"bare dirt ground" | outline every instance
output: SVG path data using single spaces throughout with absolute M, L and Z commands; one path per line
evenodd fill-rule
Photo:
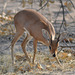
M 35 65 L 32 64 L 27 61 L 27 59 L 25 59 L 24 52 L 23 54 L 22 49 L 20 45 L 25 37 L 24 36 L 19 39 L 14 48 L 15 62 L 16 62 L 15 66 L 12 66 L 11 57 L 11 53 L 10 48 L 6 49 L 10 44 L 12 40 L 13 35 L 8 35 L 0 36 L 0 75 L 75 75 L 75 46 L 74 48 L 75 44 L 75 22 L 74 24 L 75 20 L 75 9 L 72 8 L 72 12 L 70 11 L 69 10 L 71 17 L 72 15 L 73 19 L 69 16 L 70 15 L 66 13 L 65 17 L 66 17 L 67 24 L 68 26 L 64 27 L 67 29 L 65 30 L 63 25 L 63 27 L 61 31 L 62 32 L 64 31 L 68 33 L 67 35 L 64 35 L 60 38 L 62 39 L 67 38 L 65 39 L 66 43 L 62 41 L 60 41 L 59 47 L 58 49 L 60 52 L 61 48 L 60 46 L 66 46 L 66 44 L 69 46 L 74 46 L 70 48 L 62 48 L 62 51 L 58 54 L 59 60 L 61 63 L 63 67 L 60 67 L 56 61 L 55 58 L 52 57 L 49 51 L 49 48 L 46 46 L 38 42 L 37 51 L 35 61 Z M 12 10 L 11 11 L 10 15 L 13 15 L 19 11 L 23 9 L 29 8 L 34 9 L 39 9 L 39 8 L 38 4 L 39 5 L 37 0 L 35 0 L 35 2 L 31 8 L 31 5 L 26 4 L 25 8 L 22 8 L 22 6 L 20 0 L 16 0 L 11 1 L 8 1 L 7 8 L 6 6 L 5 12 L 7 13 L 8 10 Z M 59 10 L 60 3 L 56 0 L 54 4 L 51 4 L 50 2 L 50 7 L 45 7 L 44 10 L 40 10 L 39 12 L 41 13 L 49 20 L 53 23 L 56 17 L 56 15 Z M 26 49 L 27 49 L 28 54 L 31 59 L 32 60 L 34 48 L 33 50 L 33 38 L 27 45 Z M 53 24 L 55 28 L 56 33 L 59 33 L 60 24 L 62 20 L 62 14 L 60 10 L 60 14 L 57 20 L 57 23 L 55 24 Z M 3 0 L 0 0 L 0 11 L 2 11 L 3 5 Z M 75 1 L 73 0 L 72 0 L 74 4 L 75 4 Z M 65 1 L 66 0 L 62 1 L 65 2 Z M 67 40 L 68 38 L 68 42 Z M 56 36 L 57 38 L 57 35 Z M 65 38 L 62 38 L 63 37 Z

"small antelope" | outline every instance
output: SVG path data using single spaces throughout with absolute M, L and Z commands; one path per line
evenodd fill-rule
M 43 15 L 36 11 L 31 9 L 26 9 L 24 10 L 23 10 L 17 13 L 14 18 L 14 22 L 16 29 L 16 33 L 14 38 L 11 43 L 11 52 L 12 60 L 12 64 L 14 64 L 14 62 L 13 49 L 14 45 L 20 37 L 24 32 L 24 31 L 28 32 L 26 37 L 22 43 L 21 46 L 25 55 L 29 62 L 30 62 L 30 60 L 27 53 L 26 54 L 26 49 L 25 48 L 28 41 L 30 40 L 29 37 L 32 36 L 34 40 L 33 41 L 34 51 L 32 63 L 34 64 L 35 56 L 37 49 L 37 42 L 39 41 L 43 43 L 47 46 L 49 47 L 51 54 L 53 54 L 53 58 L 54 56 L 59 64 L 60 64 L 60 63 L 57 56 L 57 49 L 59 40 L 59 36 L 56 40 L 55 37 L 55 30 L 53 26 Z M 42 29 L 44 29 L 49 33 L 49 37 L 50 39 L 48 43 L 48 39 L 47 41 L 43 36 Z

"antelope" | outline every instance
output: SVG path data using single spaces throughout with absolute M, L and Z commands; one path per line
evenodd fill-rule
M 57 54 L 57 48 L 59 44 L 59 36 L 56 40 L 55 37 L 55 30 L 51 22 L 48 21 L 43 15 L 36 11 L 31 9 L 26 9 L 24 10 L 23 10 L 17 13 L 14 17 L 14 22 L 16 29 L 16 33 L 14 38 L 11 43 L 11 50 L 12 64 L 14 64 L 14 58 L 13 49 L 14 45 L 17 41 L 22 35 L 24 32 L 27 32 L 27 36 L 26 37 L 23 41 L 21 45 L 23 51 L 28 61 L 31 62 L 29 57 L 28 56 L 28 55 L 25 48 L 27 43 L 30 39 L 29 39 L 31 35 L 33 38 L 33 42 L 34 52 L 32 62 L 34 64 L 35 57 L 37 49 L 37 42 L 39 41 L 43 43 L 44 44 L 49 47 L 50 51 L 54 58 L 55 57 L 57 61 L 60 65 L 61 65 L 58 59 Z M 49 43 L 48 40 L 44 38 L 42 31 L 42 29 L 44 29 L 48 32 L 49 36 Z

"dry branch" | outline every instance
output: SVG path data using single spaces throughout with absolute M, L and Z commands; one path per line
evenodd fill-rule
M 36 10 L 39 11 L 48 4 L 49 0 L 47 0 L 47 1 L 40 9 Z
M 68 48 L 66 47 L 71 48 L 75 48 L 75 46 L 60 46 L 60 47 L 64 48 Z

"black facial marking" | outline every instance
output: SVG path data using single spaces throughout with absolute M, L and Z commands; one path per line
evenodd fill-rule
M 56 57 L 55 53 L 54 52 L 53 57 Z
M 51 46 L 49 46 L 50 51 L 51 50 Z

